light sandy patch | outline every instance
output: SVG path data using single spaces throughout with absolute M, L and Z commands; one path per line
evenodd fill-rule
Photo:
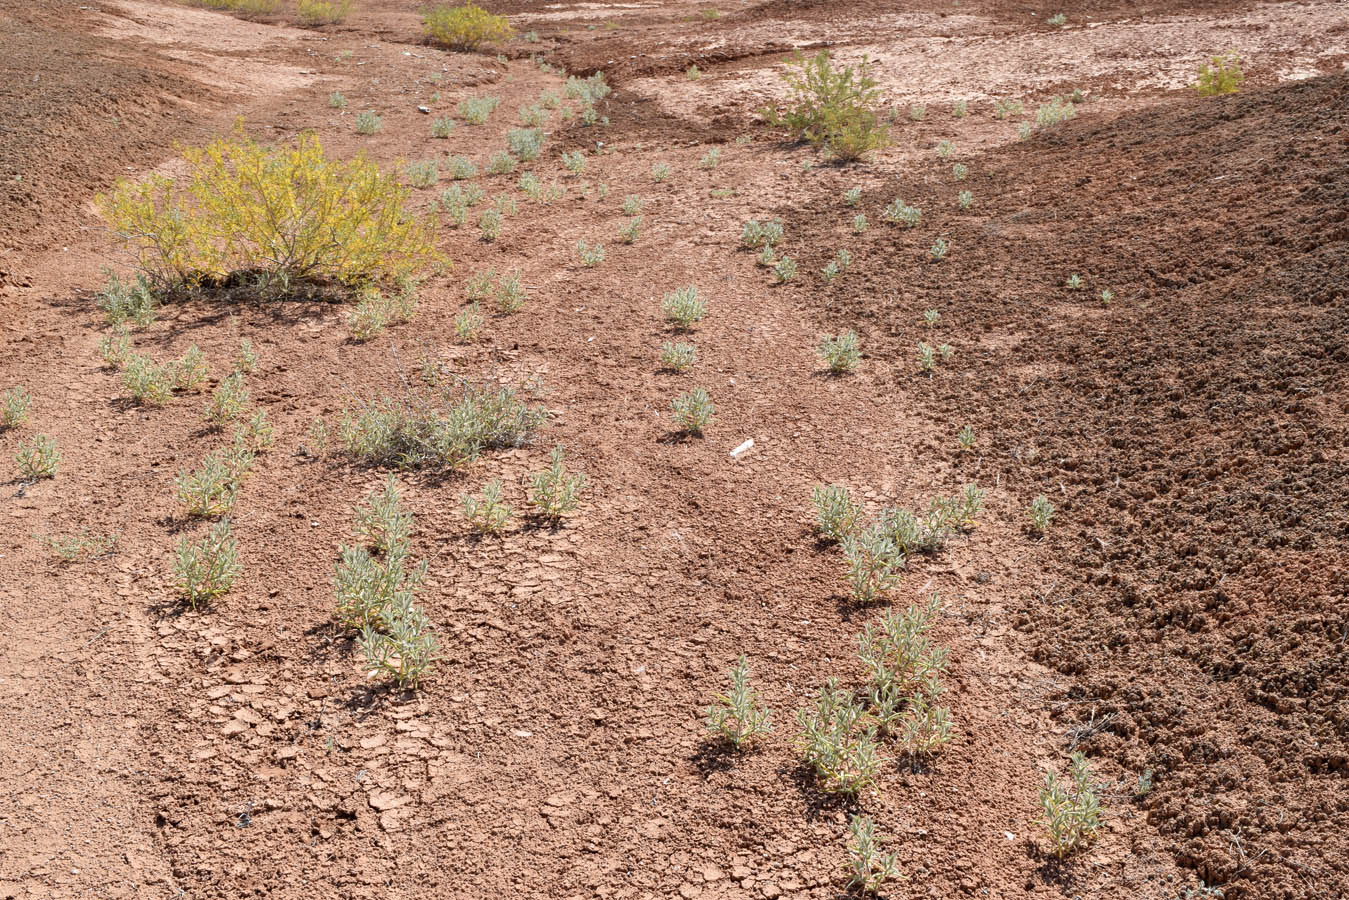
M 210 11 L 172 5 L 160 5 L 126 0 L 97 17 L 97 33 L 112 40 L 153 44 L 159 56 L 189 64 L 188 73 L 207 86 L 247 94 L 271 95 L 306 86 L 316 80 L 314 74 L 303 69 L 265 60 L 259 56 L 270 47 L 295 41 L 315 40 L 314 34 L 301 29 L 249 22 Z
M 875 75 L 888 103 L 904 106 L 914 103 L 947 104 L 962 99 L 972 103 L 1003 97 L 1033 97 L 1077 83 L 1103 85 L 1107 94 L 1179 89 L 1193 82 L 1199 66 L 1211 55 L 1233 49 L 1251 66 L 1274 67 L 1279 79 L 1304 79 L 1326 69 L 1326 62 L 1349 52 L 1349 3 L 1325 2 L 1261 7 L 1233 15 L 1169 17 L 1152 21 L 1122 20 L 1051 32 L 989 35 L 976 33 L 984 21 L 972 16 L 942 18 L 917 14 L 892 15 L 870 22 L 872 33 L 897 36 L 836 51 L 838 60 L 853 63 L 867 57 L 875 63 Z M 694 81 L 647 77 L 630 83 L 633 90 L 654 96 L 667 111 L 686 116 L 708 108 L 754 109 L 785 96 L 780 76 L 784 66 L 750 65 L 743 69 Z M 798 26 L 798 31 L 777 36 L 804 47 L 818 35 Z M 722 44 L 744 44 L 743 36 L 731 32 Z

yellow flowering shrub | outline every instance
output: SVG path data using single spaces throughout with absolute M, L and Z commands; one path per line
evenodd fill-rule
M 470 2 L 458 7 L 438 6 L 424 12 L 424 31 L 433 42 L 456 49 L 475 50 L 485 43 L 506 41 L 512 37 L 513 31 L 505 16 L 495 15 Z
M 302 134 L 292 146 L 263 146 L 249 139 L 239 126 L 233 136 L 181 151 L 188 171 L 176 179 L 157 174 L 140 181 L 122 180 L 95 201 L 101 216 L 136 255 L 138 264 L 162 289 L 225 282 L 233 276 L 252 275 L 279 285 L 335 283 L 347 288 L 411 277 L 436 258 L 430 230 L 406 208 L 410 190 L 363 155 L 346 161 L 327 158 L 316 135 Z
M 298 0 L 297 9 L 300 20 L 307 25 L 334 24 L 344 22 L 352 10 L 352 0 Z

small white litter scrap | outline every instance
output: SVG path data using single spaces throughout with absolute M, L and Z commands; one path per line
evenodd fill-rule
M 732 457 L 737 459 L 752 448 L 754 447 L 755 443 L 752 438 L 747 440 L 732 450 L 730 454 Z

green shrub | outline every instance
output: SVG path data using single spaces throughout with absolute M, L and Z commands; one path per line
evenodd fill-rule
M 1088 764 L 1080 751 L 1070 754 L 1071 785 L 1066 783 L 1051 770 L 1046 773 L 1045 783 L 1040 792 L 1040 800 L 1054 856 L 1060 859 L 1090 842 L 1099 828 L 1099 801 Z
M 454 326 L 456 337 L 460 342 L 469 343 L 475 340 L 485 323 L 479 304 L 475 301 L 459 312 L 454 321 Z
M 26 391 L 19 387 L 15 387 L 6 390 L 0 397 L 0 432 L 17 427 L 26 421 L 31 404 L 31 397 Z
M 355 513 L 355 530 L 366 545 L 386 555 L 406 543 L 410 538 L 413 520 L 411 514 L 403 510 L 401 490 L 396 477 L 390 474 L 379 490 L 369 492 Z
M 547 117 L 547 110 L 541 106 L 536 104 L 528 104 L 519 107 L 519 116 L 521 124 L 527 127 L 539 127 L 545 124 Z
M 204 355 L 194 343 L 184 353 L 174 365 L 173 371 L 174 389 L 182 391 L 196 392 L 204 384 L 209 377 L 209 372 Z
M 1200 66 L 1197 82 L 1193 86 L 1201 96 L 1214 96 L 1237 92 L 1245 78 L 1240 67 L 1240 59 L 1235 50 L 1223 55 L 1210 57 L 1210 63 Z
M 950 707 L 936 705 L 935 700 L 941 685 L 933 680 L 908 698 L 904 717 L 901 723 L 899 737 L 902 746 L 913 758 L 923 758 L 933 756 L 950 740 L 951 732 Z
M 195 545 L 186 537 L 182 538 L 176 550 L 173 571 L 178 592 L 185 602 L 194 608 L 228 592 L 242 571 L 238 558 L 237 543 L 231 534 L 229 519 L 223 519 L 213 525 L 201 543 Z
M 460 7 L 437 6 L 423 13 L 424 32 L 430 40 L 453 49 L 476 50 L 486 43 L 499 43 L 509 40 L 513 35 L 513 30 L 505 16 L 492 14 L 470 2 Z
M 209 423 L 217 429 L 241 416 L 249 404 L 249 393 L 244 382 L 244 374 L 236 372 L 222 378 L 213 394 L 206 410 L 206 417 Z
M 130 332 L 126 325 L 121 325 L 114 328 L 100 339 L 99 352 L 106 365 L 114 370 L 122 368 L 133 356 Z
M 680 330 L 687 331 L 697 322 L 702 320 L 706 315 L 707 303 L 700 297 L 696 286 L 690 285 L 668 294 L 662 302 L 662 310 L 667 320 Z
M 244 478 L 253 462 L 254 454 L 245 448 L 226 448 L 207 454 L 198 470 L 191 472 L 180 470 L 175 480 L 178 501 L 184 506 L 187 515 L 193 517 L 215 517 L 227 514 L 233 507 Z
M 50 436 L 39 433 L 20 445 L 15 457 L 20 478 L 27 480 L 54 478 L 58 470 L 61 456 L 55 441 Z
M 529 501 L 538 516 L 554 524 L 578 508 L 580 496 L 587 486 L 587 477 L 581 473 L 568 473 L 564 465 L 564 449 L 558 446 L 550 454 L 550 469 L 532 475 Z
M 843 374 L 855 370 L 860 360 L 860 344 L 857 334 L 850 329 L 836 336 L 827 337 L 818 348 L 818 353 L 828 366 L 831 374 Z
M 432 121 L 431 128 L 431 133 L 433 138 L 442 139 L 446 139 L 450 137 L 456 125 L 455 121 L 449 116 L 439 116 Z
M 587 165 L 587 161 L 585 155 L 582 150 L 578 150 L 568 151 L 563 153 L 561 158 L 565 166 L 572 174 L 579 175 L 584 173 Z
M 865 895 L 875 895 L 885 882 L 898 877 L 897 857 L 895 852 L 882 853 L 881 842 L 882 835 L 878 834 L 874 821 L 865 815 L 850 815 L 848 824 L 849 834 L 848 852 L 849 856 L 849 888 L 854 888 Z
M 406 539 L 381 556 L 372 555 L 368 549 L 359 545 L 341 546 L 340 559 L 335 570 L 336 615 L 340 624 L 346 629 L 362 629 L 370 625 L 379 631 L 387 627 L 394 609 L 411 604 L 414 590 L 423 578 L 426 570 L 425 563 L 409 567 L 408 562 L 409 545 Z
M 1037 109 L 1035 116 L 1035 123 L 1037 127 L 1048 128 L 1073 118 L 1076 114 L 1076 108 L 1068 99 L 1061 96 L 1056 96 L 1047 103 L 1040 105 Z
M 210 9 L 227 11 L 241 14 L 246 17 L 272 14 L 278 12 L 281 7 L 281 0 L 191 0 L 192 5 L 199 6 Z
M 904 567 L 904 556 L 883 526 L 876 525 L 846 534 L 840 541 L 847 568 L 845 576 L 853 602 L 862 605 L 868 605 L 880 599 L 882 592 L 894 586 L 898 579 L 897 570 Z
M 904 610 L 887 609 L 878 625 L 867 624 L 859 637 L 859 657 L 870 675 L 867 693 L 871 718 L 883 733 L 895 733 L 909 708 L 913 697 L 921 693 L 936 695 L 937 689 L 933 686 L 945 669 L 947 651 L 934 643 L 928 635 L 940 609 L 938 596 L 933 595 L 926 606 L 911 605 Z
M 1055 508 L 1045 495 L 1038 495 L 1032 502 L 1028 510 L 1032 531 L 1038 534 L 1042 534 L 1046 532 L 1055 513 Z
M 472 124 L 477 125 L 485 125 L 492 112 L 496 109 L 500 102 L 499 98 L 491 96 L 471 97 L 462 99 L 457 107 L 458 113 Z
M 396 322 L 408 322 L 415 315 L 417 304 L 415 288 L 411 282 L 405 282 L 397 292 L 385 292 L 375 289 L 366 290 L 347 316 L 346 321 L 353 340 L 363 342 L 378 336 L 387 325 Z
M 464 381 L 458 385 L 435 390 L 426 395 L 412 395 L 362 403 L 345 411 L 338 429 L 338 439 L 348 454 L 364 463 L 402 468 L 462 469 L 486 450 L 522 446 L 544 422 L 545 411 L 523 403 L 509 387 L 489 384 L 480 386 Z
M 358 636 L 358 644 L 365 658 L 365 664 L 370 676 L 390 678 L 400 688 L 416 688 L 429 673 L 434 663 L 440 659 L 439 645 L 428 617 L 422 607 L 409 602 L 407 605 L 392 605 L 385 616 L 386 624 L 382 630 L 367 624 Z
M 915 227 L 921 222 L 922 210 L 904 203 L 901 198 L 897 198 L 883 210 L 883 217 L 888 221 L 894 223 L 901 223 L 911 228 Z
M 522 309 L 527 299 L 527 291 L 522 283 L 519 271 L 513 271 L 502 276 L 495 286 L 494 293 L 498 309 L 504 314 L 511 315 Z
M 816 512 L 816 530 L 825 539 L 839 542 L 855 531 L 860 520 L 862 507 L 851 499 L 848 489 L 840 484 L 827 487 L 817 487 L 813 489 L 812 499 Z
M 628 222 L 619 227 L 619 239 L 625 244 L 633 244 L 638 238 L 643 220 L 642 216 L 635 216 Z
M 154 406 L 162 406 L 172 398 L 176 377 L 176 365 L 172 363 L 160 364 L 145 355 L 130 354 L 125 357 L 125 368 L 123 372 L 123 384 L 134 401 L 140 404 Z M 107 359 L 109 351 L 104 352 Z
M 88 529 L 81 529 L 77 535 L 62 536 L 33 534 L 34 540 L 53 551 L 63 562 L 73 562 L 79 558 L 96 559 L 111 555 L 116 545 L 119 536 L 115 534 L 91 534 Z
M 155 319 L 155 302 L 150 284 L 144 273 L 137 273 L 133 284 L 124 283 L 116 274 L 111 274 L 99 298 L 99 306 L 104 312 L 109 324 L 116 326 L 126 324 L 142 327 L 149 325 Z
M 507 145 L 511 153 L 522 161 L 531 161 L 538 158 L 541 152 L 544 136 L 541 128 L 518 128 L 507 131 Z
M 357 518 L 367 539 L 372 539 L 367 523 L 374 521 L 381 557 L 372 556 L 365 546 L 343 546 L 335 575 L 337 616 L 343 627 L 359 630 L 358 645 L 365 658 L 366 669 L 372 677 L 390 677 L 399 687 L 416 687 L 439 657 L 438 643 L 425 613 L 415 602 L 414 591 L 426 574 L 426 562 L 409 568 L 411 516 L 401 509 L 397 483 L 391 476 L 383 491 L 368 498 L 367 515 Z
M 417 188 L 425 188 L 434 186 L 439 177 L 439 170 L 438 163 L 433 159 L 408 162 L 404 169 L 404 177 L 408 185 Z
M 339 109 L 344 109 L 347 105 L 347 101 L 344 95 L 340 92 L 335 91 L 329 94 L 328 104 L 330 108 Z
M 490 268 L 473 273 L 467 278 L 465 284 L 465 296 L 471 301 L 476 301 L 484 299 L 491 293 L 492 283 L 496 276 L 495 270 Z
M 363 135 L 371 135 L 379 132 L 382 128 L 382 118 L 372 110 L 367 110 L 359 112 L 355 119 L 355 125 L 357 133 Z
M 469 159 L 461 155 L 450 156 L 446 163 L 446 169 L 451 179 L 460 180 L 471 178 L 477 174 L 477 166 Z
M 671 404 L 673 417 L 684 433 L 697 435 L 701 435 L 705 427 L 711 423 L 716 410 L 707 391 L 700 387 L 677 397 Z
M 759 705 L 757 696 L 749 683 L 749 670 L 746 656 L 741 655 L 729 675 L 731 686 L 727 693 L 718 695 L 706 711 L 708 730 L 733 745 L 736 750 L 741 750 L 759 735 L 773 731 L 771 710 Z
M 513 511 L 512 507 L 501 500 L 502 484 L 498 478 L 485 484 L 481 498 L 477 498 L 465 493 L 461 499 L 465 514 L 473 531 L 479 534 L 501 534 L 509 524 Z
M 265 276 L 262 283 L 285 290 L 296 282 L 352 285 L 410 275 L 435 258 L 430 232 L 407 210 L 408 190 L 362 155 L 348 162 L 327 159 L 316 135 L 302 134 L 293 147 L 262 147 L 238 131 L 232 139 L 220 139 L 204 148 L 185 150 L 186 172 L 176 180 L 160 174 L 141 181 L 119 181 L 110 193 L 97 198 L 98 211 L 118 235 L 137 255 L 140 267 L 154 285 L 172 288 L 226 282 L 231 275 Z
M 479 228 L 482 240 L 489 243 L 495 242 L 500 235 L 503 221 L 501 213 L 495 209 L 488 209 L 483 212 L 479 220 Z
M 259 363 L 259 359 L 249 339 L 245 338 L 240 340 L 240 349 L 235 361 L 235 371 L 247 374 L 253 372 Z
M 578 241 L 576 247 L 579 258 L 583 265 L 587 267 L 594 267 L 604 260 L 605 256 L 605 251 L 603 245 L 591 245 L 582 239 Z
M 835 679 L 830 679 L 820 690 L 814 710 L 799 710 L 797 716 L 800 732 L 797 739 L 798 748 L 804 762 L 812 768 L 821 787 L 825 791 L 855 795 L 874 784 L 882 765 L 874 727 L 862 728 L 866 710 L 854 701 L 849 693 L 839 688 Z
M 772 126 L 783 126 L 842 161 L 856 160 L 868 152 L 888 144 L 888 128 L 877 114 L 880 92 L 865 60 L 858 66 L 833 67 L 829 51 L 821 51 L 815 57 L 806 59 L 798 55 L 795 61 L 796 68 L 784 74 L 791 95 L 785 112 L 772 107 L 765 110 L 765 117 Z
M 505 151 L 496 151 L 489 159 L 487 169 L 488 174 L 497 175 L 514 173 L 519 160 L 510 153 Z
M 567 80 L 564 90 L 564 97 L 578 100 L 584 105 L 593 105 L 601 101 L 610 94 L 612 89 L 607 83 L 603 73 L 598 71 L 586 78 L 571 75 Z
M 693 345 L 685 343 L 678 343 L 667 341 L 662 345 L 660 358 L 663 365 L 670 370 L 682 373 L 691 367 L 696 360 L 696 349 Z
M 236 426 L 233 438 L 236 445 L 255 453 L 262 453 L 271 449 L 275 441 L 274 430 L 267 418 L 265 410 L 258 409 L 247 421 Z

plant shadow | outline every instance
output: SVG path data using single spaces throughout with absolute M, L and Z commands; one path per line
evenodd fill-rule
M 743 758 L 744 753 L 728 741 L 710 736 L 702 740 L 691 760 L 693 764 L 704 777 L 714 774 L 728 771 L 734 767 L 736 762 Z
M 808 764 L 799 762 L 794 764 L 785 764 L 779 767 L 778 771 L 783 780 L 793 783 L 799 792 L 804 803 L 804 814 L 807 821 L 818 821 L 831 817 L 840 812 L 854 814 L 862 810 L 858 797 L 839 792 L 829 792 L 821 789 L 814 771 Z

